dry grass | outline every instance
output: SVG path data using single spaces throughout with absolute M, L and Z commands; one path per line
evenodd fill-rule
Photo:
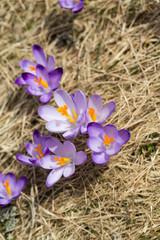
M 160 240 L 160 160 L 159 153 L 160 149 L 158 144 L 160 127 L 160 34 L 160 6 L 157 1 L 131 0 L 109 0 L 87 1 L 84 10 L 78 14 L 73 14 L 69 11 L 61 9 L 56 0 L 0 0 L 0 133 L 0 154 L 1 158 L 0 169 L 4 174 L 11 170 L 19 177 L 24 175 L 28 176 L 28 183 L 19 199 L 15 203 L 0 210 L 0 239 L 22 240 L 88 240 L 92 239 L 107 240 Z M 78 150 L 85 150 L 88 155 L 88 160 L 84 165 L 77 168 L 75 175 L 67 179 L 62 179 L 53 187 L 47 189 L 45 182 L 48 172 L 38 167 L 34 168 L 19 163 L 13 156 L 17 153 L 25 153 L 25 141 L 31 141 L 33 131 L 36 127 L 43 134 L 49 135 L 42 120 L 37 116 L 37 110 L 40 105 L 38 98 L 28 95 L 23 87 L 16 86 L 12 83 L 20 74 L 19 60 L 23 58 L 32 59 L 31 45 L 40 44 L 48 55 L 54 55 L 57 66 L 64 67 L 64 73 L 61 83 L 61 87 L 70 93 L 80 89 L 89 96 L 96 93 L 101 95 L 105 103 L 113 99 L 117 104 L 115 113 L 107 120 L 120 128 L 125 128 L 131 131 L 131 138 L 118 155 L 112 157 L 107 165 L 95 166 L 91 160 L 91 153 L 86 146 L 86 137 L 79 135 L 78 139 L 73 140 Z M 50 103 L 54 105 L 54 100 Z M 60 134 L 58 138 L 62 140 Z

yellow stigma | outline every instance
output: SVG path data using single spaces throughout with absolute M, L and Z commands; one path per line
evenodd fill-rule
M 6 183 L 2 183 L 3 186 L 6 187 L 7 194 L 10 195 L 11 195 L 11 188 L 9 186 L 9 180 L 6 180 Z
M 38 86 L 42 85 L 44 88 L 48 88 L 48 84 L 47 81 L 43 81 L 41 76 L 40 78 L 39 76 L 39 80 L 35 78 L 34 81 L 38 83 Z
M 79 2 L 79 0 L 74 0 L 77 2 Z
M 64 158 L 60 157 L 59 160 L 56 156 L 55 158 L 55 161 L 58 161 L 57 165 L 66 165 L 68 161 L 69 163 L 70 159 L 68 158 Z
M 36 71 L 36 68 L 33 66 L 29 66 L 30 70 L 32 71 Z
M 88 114 L 89 113 L 93 122 L 97 121 L 96 120 L 96 116 L 95 111 L 93 108 L 89 108 Z
M 40 157 L 37 155 L 36 156 L 39 160 L 40 158 L 41 156 L 41 158 L 45 156 L 44 155 L 42 151 L 41 145 L 39 144 L 38 143 L 38 147 L 33 150 L 39 152 Z
M 103 137 L 105 138 L 104 142 L 107 147 L 109 147 L 110 143 L 113 142 L 114 142 L 114 138 L 110 138 L 106 135 Z
M 68 107 L 67 105 L 63 105 L 63 107 L 60 107 L 56 110 L 59 112 L 67 118 L 69 119 L 69 122 L 74 123 L 76 122 L 77 118 L 77 116 L 74 110 L 72 110 L 73 116 L 73 118 L 69 115 L 67 111 Z

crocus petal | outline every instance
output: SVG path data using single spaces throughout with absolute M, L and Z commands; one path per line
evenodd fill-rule
M 80 132 L 83 134 L 87 134 L 88 133 L 87 130 L 87 125 L 82 125 L 80 128 Z
M 35 154 L 35 145 L 29 142 L 28 141 L 25 145 L 26 151 L 32 156 L 36 155 Z
M 45 92 L 44 90 L 37 87 L 38 88 L 35 88 L 31 86 L 30 86 L 26 88 L 26 90 L 29 94 L 37 96 L 43 95 Z
M 64 152 L 62 156 L 67 156 L 67 158 L 71 158 L 74 159 L 76 154 L 76 149 L 73 143 L 69 141 L 65 141 L 63 145 L 64 151 Z
M 76 137 L 79 131 L 79 127 L 75 128 L 74 130 L 74 128 L 67 131 L 63 134 L 63 137 L 67 139 L 70 139 Z
M 70 1 L 66 0 L 61 0 L 60 3 L 61 7 L 64 8 L 69 9 L 73 7 L 74 5 L 75 7 L 76 2 L 75 4 L 75 0 L 68 0 Z
M 67 164 L 64 168 L 63 175 L 66 179 L 67 178 L 74 174 L 75 170 L 75 165 L 73 164 L 70 165 L 69 163 L 68 166 Z
M 3 176 L 2 172 L 0 172 L 0 182 L 2 182 L 4 177 Z
M 46 69 L 47 69 L 48 73 L 49 72 L 54 69 L 55 65 L 55 61 L 53 56 L 49 56 L 49 57 Z
M 34 143 L 38 145 L 40 142 L 41 135 L 39 131 L 36 129 L 35 129 L 33 133 L 33 137 Z
M 19 77 L 15 80 L 14 84 L 19 85 L 27 85 L 27 84 L 22 77 L 21 75 L 20 77 Z
M 125 144 L 130 138 L 130 132 L 128 130 L 122 129 L 123 130 L 119 130 L 118 133 L 118 137 L 116 138 L 116 142 L 117 142 L 121 145 Z
M 30 165 L 34 165 L 35 164 L 31 163 L 30 159 L 32 158 L 25 155 L 19 154 L 17 154 L 16 157 L 17 160 L 24 164 Z
M 57 156 L 53 155 L 49 155 L 51 156 L 46 156 L 42 158 L 39 160 L 39 164 L 42 168 L 47 169 L 52 169 L 57 167 L 58 166 L 56 160 L 55 162 L 55 157 Z
M 92 155 L 92 159 L 94 163 L 100 165 L 105 164 L 109 159 L 111 157 L 104 152 L 100 152 L 102 153 L 93 153 Z
M 51 100 L 52 96 L 52 92 L 47 93 L 43 94 L 40 98 L 40 102 L 45 104 L 46 103 L 47 103 Z
M 87 108 L 87 101 L 86 96 L 83 91 L 79 90 L 73 95 L 72 94 L 72 98 L 76 107 L 77 112 L 78 116 L 81 112 L 85 112 L 85 111 Z
M 80 165 L 84 163 L 87 159 L 87 155 L 82 151 L 78 151 L 80 152 L 77 152 L 75 158 L 75 162 L 74 160 L 75 165 Z
M 97 137 L 92 137 L 87 140 L 87 144 L 89 149 L 95 152 L 101 152 L 105 150 L 105 146 L 103 140 L 101 138 Z
M 67 105 L 69 109 L 68 110 L 68 114 L 71 115 L 72 115 L 72 110 L 76 111 L 75 106 L 72 99 L 69 95 L 68 93 L 61 89 L 59 89 L 54 92 L 54 97 L 56 102 L 59 107 L 61 107 L 65 105 Z
M 4 206 L 10 203 L 11 201 L 11 199 L 6 199 L 8 198 L 3 199 L 5 198 L 0 198 L 0 206 Z
M 53 121 L 49 121 L 46 126 L 47 129 L 51 132 L 60 133 L 65 132 L 71 129 L 72 127 L 71 123 L 67 122 L 68 121 L 56 120 L 51 120 Z
M 88 125 L 87 132 L 88 130 L 88 135 L 91 137 L 101 137 L 103 131 L 103 127 L 98 123 L 97 123 L 91 122 L 93 123 L 89 123 Z
M 57 182 L 58 182 L 61 177 L 63 173 L 63 169 L 64 171 L 63 167 L 59 167 L 61 168 L 57 168 L 51 171 L 47 178 L 46 183 L 47 186 L 49 187 L 53 185 Z
M 102 99 L 99 95 L 95 94 L 96 95 L 92 95 L 89 99 L 88 104 L 88 108 L 93 108 L 95 110 L 96 118 L 98 118 L 101 113 L 102 109 L 102 105 L 103 105 Z
M 36 75 L 38 78 L 38 80 L 40 76 L 41 77 L 43 81 L 47 81 L 48 84 L 49 80 L 49 75 L 45 67 L 41 65 L 38 64 L 36 67 Z
M 27 72 L 35 74 L 35 70 L 30 70 L 32 69 L 29 67 L 34 67 L 35 69 L 36 65 L 36 64 L 31 61 L 24 59 L 23 58 L 20 62 L 20 67 L 24 70 L 26 71 L 24 72 Z
M 102 110 L 100 117 L 98 118 L 98 122 L 102 124 L 103 124 L 108 117 L 114 112 L 116 105 L 114 101 L 110 101 L 112 102 L 107 103 Z
M 57 139 L 53 137 L 46 137 L 46 138 L 45 142 L 47 147 L 48 147 L 50 151 L 58 155 L 61 155 L 61 152 L 60 154 L 59 149 L 63 148 L 63 144 Z
M 9 172 L 9 173 L 6 174 L 4 178 L 4 183 L 5 183 L 7 179 L 9 181 L 9 185 L 11 189 L 14 189 L 15 187 L 16 182 L 16 178 L 14 174 Z
M 33 55 L 38 65 L 39 64 L 40 64 L 45 67 L 47 66 L 47 60 L 44 53 L 42 48 L 38 45 L 33 45 L 32 49 L 33 53 Z
M 27 84 L 34 87 L 38 87 L 38 83 L 34 80 L 38 78 L 34 75 L 34 74 L 26 72 L 27 73 L 22 73 L 22 77 L 26 83 Z
M 119 143 L 115 142 L 112 143 L 111 142 L 109 148 L 106 149 L 106 153 L 109 155 L 113 155 L 117 154 L 120 150 L 121 146 Z
M 38 112 L 39 116 L 43 119 L 47 121 L 56 120 L 66 120 L 66 117 L 62 115 L 62 114 L 57 111 L 57 108 L 47 105 L 39 107 Z
M 21 177 L 17 182 L 14 188 L 14 196 L 16 196 L 20 194 L 20 193 L 23 189 L 26 184 L 27 180 L 27 178 L 25 177 Z
M 107 124 L 109 125 L 104 126 L 102 136 L 103 134 L 103 138 L 105 134 L 106 135 L 110 138 L 114 138 L 115 141 L 118 135 L 118 131 L 117 129 L 114 125 L 110 124 Z
M 58 68 L 49 72 L 49 85 L 52 90 L 56 90 L 59 86 L 59 82 L 63 74 L 63 70 L 62 68 Z
M 85 3 L 81 2 L 80 3 L 76 5 L 76 6 L 72 8 L 72 12 L 75 13 L 81 11 L 83 8 L 84 4 Z

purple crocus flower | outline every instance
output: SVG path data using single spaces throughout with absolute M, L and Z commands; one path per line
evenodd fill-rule
M 62 176 L 62 175 L 66 178 L 67 178 L 74 174 L 75 170 L 75 165 L 79 165 L 83 164 L 86 160 L 87 158 L 86 154 L 82 151 L 76 152 L 76 148 L 75 148 L 74 144 L 69 141 L 64 142 L 64 144 L 63 144 L 55 138 L 51 137 L 47 137 L 49 138 L 46 138 L 46 145 L 49 149 L 50 151 L 54 153 L 54 155 L 52 155 L 41 158 L 40 162 L 39 162 L 41 167 L 47 169 L 52 169 L 52 170 L 49 174 L 46 181 L 46 185 L 49 187 L 56 183 Z
M 55 91 L 54 96 L 55 101 L 59 107 L 57 108 L 48 105 L 42 106 L 38 109 L 38 113 L 40 117 L 47 121 L 48 121 L 46 128 L 51 132 L 59 133 L 63 133 L 64 131 L 63 137 L 68 139 L 71 138 L 75 137 L 78 133 L 80 129 L 80 128 L 85 121 L 85 114 L 87 107 L 87 100 L 85 94 L 81 91 L 80 90 L 75 93 L 74 96 L 70 97 L 68 93 L 61 89 L 59 89 Z
M 90 122 L 97 122 L 101 124 L 103 124 L 108 117 L 114 112 L 115 108 L 116 105 L 114 101 L 112 101 L 108 103 L 103 107 L 103 103 L 102 99 L 99 95 L 95 94 L 89 98 L 87 111 L 86 112 L 86 117 L 85 124 L 81 126 L 81 132 L 82 134 L 86 134 L 87 132 L 87 127 Z
M 113 155 L 117 154 L 120 150 L 121 146 L 123 145 L 129 140 L 130 136 L 130 132 L 124 129 L 118 131 L 116 127 L 114 125 L 110 124 L 107 125 L 103 127 L 98 123 L 90 123 L 88 127 L 88 133 L 90 138 L 88 139 L 87 144 L 90 150 L 91 150 L 95 153 L 92 154 L 92 159 L 95 164 L 102 164 L 106 163 L 109 159 L 111 155 Z
M 21 177 L 16 183 L 16 178 L 14 174 L 12 173 L 8 173 L 4 176 L 0 171 L 0 206 L 4 206 L 8 204 L 13 200 L 14 200 L 19 197 L 21 192 L 26 184 L 27 180 L 27 178 L 25 177 Z
M 84 0 L 57 0 L 59 1 L 62 8 L 71 9 L 73 10 L 71 11 L 75 13 L 81 11 L 84 5 Z
M 16 156 L 17 160 L 24 164 L 31 165 L 39 166 L 39 162 L 42 157 L 50 155 L 50 151 L 49 150 L 46 146 L 45 141 L 46 137 L 45 136 L 41 136 L 40 132 L 37 130 L 35 130 L 33 134 L 33 138 L 34 144 L 27 142 L 25 146 L 26 148 L 26 150 L 30 156 L 23 155 L 21 154 L 17 154 Z

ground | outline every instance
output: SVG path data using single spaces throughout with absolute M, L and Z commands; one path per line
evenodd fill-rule
M 111 240 L 160 240 L 160 157 L 159 152 L 160 108 L 160 6 L 157 1 L 131 0 L 86 0 L 84 9 L 81 13 L 74 14 L 69 10 L 62 9 L 57 0 L 0 0 L 0 7 L 0 144 L 0 169 L 3 173 L 14 172 L 18 178 L 22 176 L 28 176 L 28 182 L 19 199 L 8 206 L 0 209 L 0 239 L 23 240 Z M 38 129 L 42 134 L 55 136 L 63 141 L 61 135 L 50 134 L 45 127 L 45 122 L 37 115 L 37 109 L 41 105 L 37 97 L 27 94 L 24 86 L 14 86 L 14 81 L 22 72 L 18 62 L 23 58 L 33 60 L 31 48 L 33 44 L 39 44 L 48 56 L 53 55 L 56 61 L 56 66 L 63 67 L 64 73 L 61 82 L 61 88 L 72 94 L 79 89 L 83 90 L 88 97 L 95 93 L 101 95 L 104 105 L 109 101 L 116 101 L 116 110 L 106 122 L 114 124 L 120 129 L 125 128 L 131 132 L 131 137 L 129 141 L 117 155 L 111 157 L 108 163 L 102 166 L 94 165 L 91 159 L 91 153 L 86 144 L 87 137 L 79 134 L 78 138 L 72 140 L 76 146 L 77 150 L 83 150 L 87 153 L 88 159 L 84 165 L 76 168 L 76 173 L 68 179 L 63 178 L 53 187 L 48 188 L 45 183 L 48 172 L 40 167 L 33 167 L 21 164 L 15 159 L 15 154 L 19 153 L 26 154 L 25 143 L 32 140 L 33 129 Z M 50 105 L 56 106 L 53 97 Z

